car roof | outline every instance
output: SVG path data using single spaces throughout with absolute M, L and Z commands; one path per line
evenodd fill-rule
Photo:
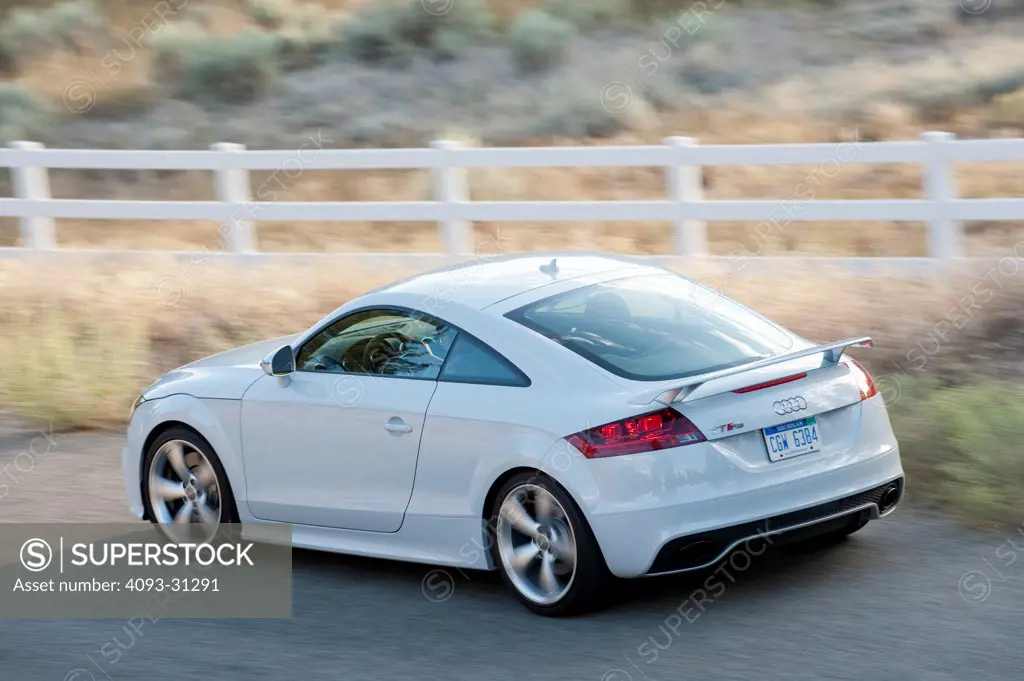
M 581 287 L 588 277 L 620 271 L 664 273 L 663 269 L 643 265 L 634 260 L 622 256 L 582 253 L 572 253 L 540 253 L 520 254 L 481 259 L 471 259 L 453 266 L 413 276 L 371 291 L 367 295 L 383 293 L 406 293 L 452 301 L 473 309 L 481 310 L 502 301 L 529 291 L 579 278 Z

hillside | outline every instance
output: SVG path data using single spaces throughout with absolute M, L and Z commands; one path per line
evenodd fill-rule
M 0 84 L 0 140 L 31 139 L 61 147 L 191 149 L 226 140 L 258 148 L 295 148 L 313 138 L 325 146 L 418 146 L 442 136 L 488 145 L 657 143 L 667 135 L 691 135 L 705 142 L 781 142 L 911 138 L 923 129 L 945 129 L 969 137 L 1021 136 L 1024 120 L 1024 23 L 1011 3 L 999 1 L 980 14 L 969 14 L 954 2 L 933 0 L 881 0 L 692 3 L 666 0 L 490 0 L 385 0 L 373 3 L 274 0 L 145 2 L 74 0 L 9 10 L 0 27 L 0 52 L 7 82 Z M 805 225 L 751 245 L 752 224 L 715 224 L 710 234 L 712 250 L 726 254 L 740 243 L 759 252 L 903 255 L 924 254 L 924 227 L 910 224 Z M 474 198 L 638 198 L 663 196 L 665 182 L 659 169 L 531 169 L 497 174 L 483 169 L 471 178 Z M 260 223 L 261 247 L 266 250 L 435 250 L 438 246 L 433 225 L 336 223 L 307 225 Z M 500 235 L 509 248 L 598 247 L 637 253 L 668 252 L 667 224 L 477 225 L 480 239 Z M 54 194 L 72 197 L 210 198 L 210 179 L 203 173 L 54 172 Z M 216 245 L 216 225 L 195 223 L 126 224 L 60 220 L 57 234 L 62 244 L 159 249 Z M 309 170 L 278 192 L 282 199 L 366 200 L 425 196 L 427 177 L 405 172 L 316 173 Z M 786 198 L 814 168 L 740 168 L 708 171 L 708 198 Z M 857 166 L 855 159 L 816 193 L 816 197 L 918 196 L 921 182 L 917 168 Z M 962 168 L 959 191 L 968 196 L 1022 194 L 1024 174 L 1011 164 Z M 969 253 L 997 252 L 1020 237 L 1016 224 L 967 225 Z M 0 246 L 17 243 L 15 224 L 0 220 Z

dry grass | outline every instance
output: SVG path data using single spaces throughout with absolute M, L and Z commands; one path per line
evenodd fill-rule
M 1024 44 L 1015 38 L 980 35 L 963 41 L 954 54 L 945 53 L 901 63 L 885 63 L 870 55 L 853 62 L 831 67 L 828 72 L 831 77 L 809 79 L 799 74 L 768 89 L 763 95 L 763 104 L 783 108 L 796 105 L 803 111 L 836 111 L 857 110 L 886 99 L 897 98 L 916 106 L 927 115 L 940 118 L 957 109 L 984 101 L 988 91 L 1024 86 L 1021 66 L 1024 62 Z
M 984 379 L 956 387 L 942 388 L 931 382 L 915 385 L 890 409 L 895 430 L 901 441 L 901 453 L 908 476 L 913 482 L 915 495 L 959 511 L 981 527 L 992 528 L 1011 519 L 1018 519 L 1024 507 L 1020 500 L 1019 489 L 1024 480 L 1024 461 L 1019 454 L 1019 444 L 1024 434 L 1024 402 L 1020 401 L 1020 386 Z

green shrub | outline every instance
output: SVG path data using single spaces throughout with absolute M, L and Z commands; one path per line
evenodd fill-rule
M 9 17 L 0 27 L 0 41 L 5 52 L 12 55 L 33 56 L 43 49 L 51 47 L 48 43 L 51 39 L 44 13 L 35 13 L 22 9 L 18 9 L 13 11 Z
M 567 21 L 583 31 L 620 24 L 628 20 L 631 14 L 631 8 L 628 0 L 546 0 L 543 10 L 551 16 Z
M 134 86 L 128 85 L 98 92 L 91 107 L 79 113 L 90 118 L 112 120 L 123 120 L 142 115 L 153 108 L 157 103 L 156 91 L 150 86 Z
M 151 38 L 150 45 L 152 50 L 153 66 L 158 72 L 158 80 L 163 80 L 169 76 L 176 78 L 180 76 L 179 72 L 185 55 L 191 50 L 193 45 L 208 39 L 209 35 L 203 26 L 193 21 L 181 21 L 167 24 Z
M 735 32 L 729 20 L 720 14 L 707 13 L 701 16 L 683 13 L 677 16 L 656 21 L 656 25 L 661 33 L 660 40 L 662 45 L 657 48 L 661 53 L 670 48 L 674 54 L 682 54 L 684 50 L 697 45 L 710 45 L 723 51 L 729 51 L 733 45 Z
M 9 77 L 16 76 L 19 69 L 19 63 L 15 55 L 9 52 L 5 51 L 2 44 L 0 44 L 0 76 Z
M 566 78 L 558 87 L 553 89 L 557 96 L 548 108 L 539 113 L 530 131 L 531 135 L 550 136 L 577 139 L 610 137 L 624 128 L 627 124 L 621 112 L 606 106 L 602 99 L 601 86 Z
M 19 85 L 7 83 L 0 83 L 0 145 L 6 145 L 12 141 L 20 140 L 37 141 L 48 132 L 52 112 L 47 103 L 27 89 Z
M 262 32 L 248 31 L 228 37 L 224 37 L 185 30 L 154 41 L 155 60 L 160 80 L 172 89 L 174 95 L 206 106 L 222 103 L 236 104 L 252 102 L 266 95 L 275 84 L 279 76 L 280 38 Z
M 1020 517 L 1024 510 L 1020 490 L 1024 484 L 1024 401 L 1021 387 L 987 379 L 978 379 L 960 387 L 941 387 L 935 384 L 900 385 L 900 391 L 890 390 L 890 411 L 908 478 L 908 489 L 912 494 L 944 503 L 977 521 L 1001 522 Z
M 446 13 L 438 15 L 427 12 L 419 0 L 383 0 L 368 6 L 342 26 L 339 47 L 344 55 L 370 64 L 391 63 L 405 63 L 419 54 L 435 59 L 446 59 L 456 57 L 469 46 L 482 43 L 493 35 L 497 19 L 480 0 L 458 0 Z
M 509 32 L 509 41 L 513 56 L 519 67 L 526 71 L 541 71 L 552 67 L 563 61 L 577 32 L 574 26 L 567 21 L 553 17 L 543 12 L 534 10 L 521 14 L 511 26 Z
M 988 125 L 997 126 L 1024 127 L 1024 88 L 1016 91 L 995 97 L 985 114 L 985 120 Z
M 287 21 L 289 17 L 298 10 L 293 0 L 245 0 L 245 10 L 252 20 L 264 28 L 273 30 L 279 28 Z
M 93 0 L 71 0 L 53 6 L 43 15 L 51 32 L 56 34 L 62 38 L 81 32 L 96 34 L 105 33 L 107 28 L 107 19 L 101 10 Z
M 731 62 L 726 53 L 712 44 L 699 44 L 682 56 L 682 69 L 679 80 L 703 95 L 715 95 L 743 85 L 742 71 Z
M 948 116 L 961 109 L 987 103 L 1000 95 L 1013 92 L 1024 87 L 1024 70 L 1011 66 L 990 73 L 983 69 L 973 70 L 961 69 L 951 73 L 943 69 L 923 69 L 911 71 L 889 90 L 883 93 L 886 97 L 899 101 L 905 102 L 927 116 Z
M 312 68 L 318 65 L 323 57 L 328 51 L 332 43 L 329 39 L 322 39 L 317 36 L 298 31 L 286 31 L 279 34 L 278 50 L 279 54 L 280 68 L 285 71 L 292 71 Z
M 173 21 L 168 23 L 160 29 L 161 33 L 168 28 L 182 23 L 198 25 L 203 28 L 210 28 L 216 17 L 218 8 L 214 5 L 191 1 L 175 13 Z
M 15 9 L 0 27 L 0 51 L 3 55 L 7 71 L 14 71 L 21 67 L 24 63 L 46 51 L 55 50 L 79 51 L 88 43 L 96 44 L 103 43 L 109 36 L 108 24 L 93 0 L 73 0 L 57 4 L 44 11 Z
M 977 98 L 981 101 L 988 101 L 1002 95 L 1017 91 L 1024 87 L 1024 68 L 1011 69 L 1006 72 L 982 80 L 977 86 Z
M 665 16 L 689 11 L 695 4 L 692 0 L 629 0 L 632 17 L 643 19 L 647 19 Z
M 285 70 L 293 70 L 310 68 L 319 64 L 335 42 L 337 33 L 338 15 L 330 12 L 321 4 L 303 4 L 295 7 L 295 12 L 290 15 L 277 32 L 280 39 L 281 67 Z

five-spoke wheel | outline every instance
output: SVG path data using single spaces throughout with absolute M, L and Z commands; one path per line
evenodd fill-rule
M 523 484 L 510 492 L 503 501 L 499 512 L 497 530 L 498 551 L 504 568 L 520 593 L 532 601 L 544 605 L 558 602 L 571 588 L 576 569 L 576 542 L 573 530 L 563 507 L 553 495 L 544 488 L 534 484 Z
M 555 482 L 541 473 L 523 473 L 507 481 L 497 496 L 492 518 L 494 557 L 505 581 L 531 610 L 546 615 L 558 615 L 581 611 L 593 607 L 600 588 L 607 576 L 605 564 L 596 542 L 582 515 L 566 492 Z
M 222 467 L 208 442 L 196 433 L 183 428 L 174 428 L 165 433 L 152 444 L 148 452 L 144 478 L 144 499 L 150 519 L 159 524 L 176 540 L 207 540 L 216 535 L 221 524 L 233 522 L 235 517 L 233 501 Z

